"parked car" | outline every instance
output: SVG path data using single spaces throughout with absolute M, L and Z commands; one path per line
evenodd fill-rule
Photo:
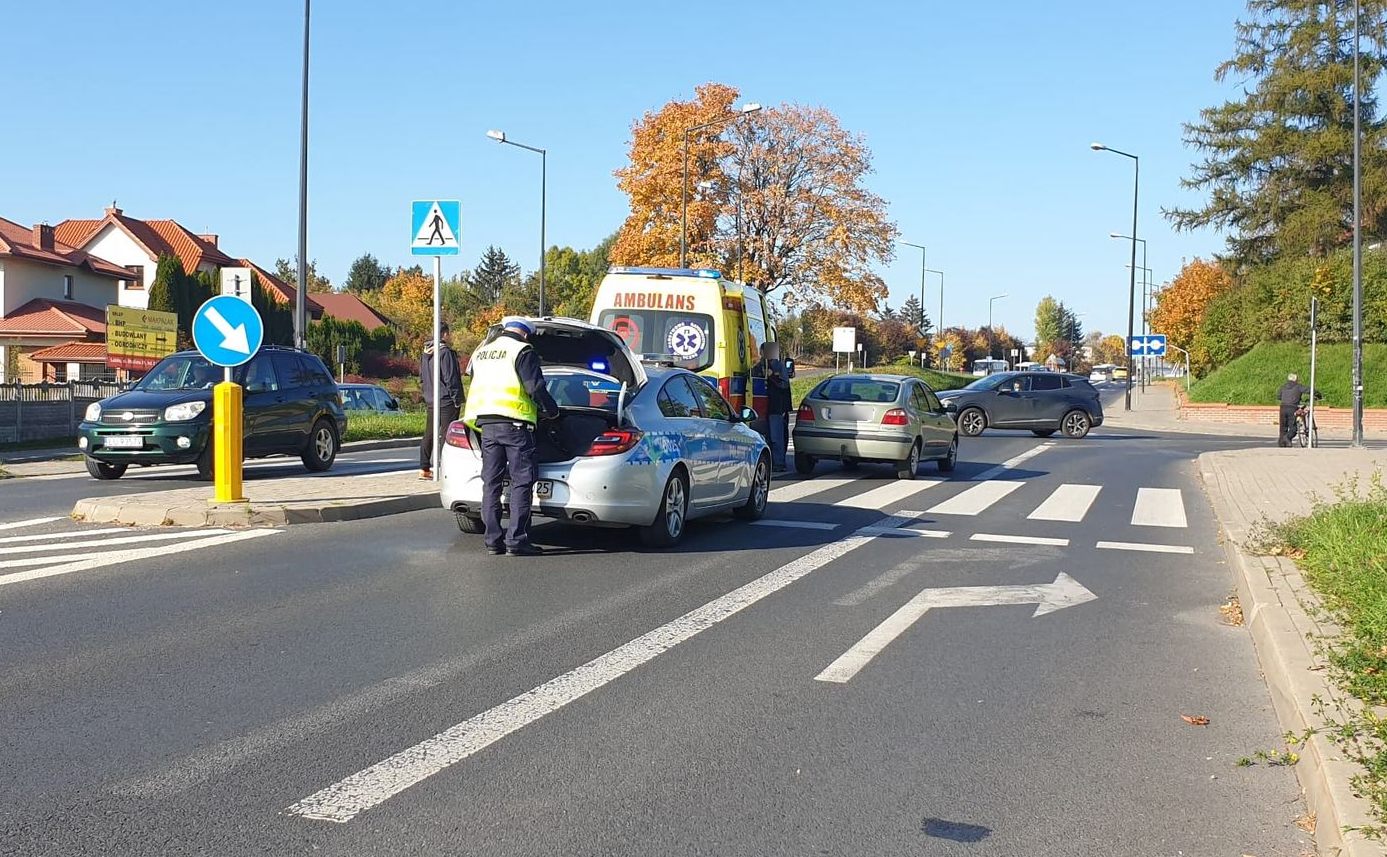
M 966 436 L 977 436 L 987 428 L 1010 429 L 1030 429 L 1036 436 L 1047 437 L 1059 431 L 1072 438 L 1083 438 L 1092 427 L 1102 424 L 1103 414 L 1098 392 L 1087 380 L 1078 375 L 1050 372 L 1012 372 L 992 375 L 969 384 L 964 389 L 940 392 L 939 396 L 948 412 L 954 416 L 960 433 Z
M 1116 367 L 1112 373 L 1112 379 L 1126 381 L 1129 377 L 1129 370 L 1125 367 Z
M 921 380 L 907 376 L 876 374 L 835 375 L 819 383 L 805 398 L 798 411 L 793 432 L 796 471 L 809 475 L 819 459 L 836 459 L 850 467 L 861 461 L 887 462 L 895 465 L 899 479 L 914 479 L 921 460 L 935 460 L 941 472 L 951 472 L 957 464 L 958 428 L 932 389 Z
M 212 365 L 197 351 L 184 351 L 166 357 L 128 391 L 90 405 L 79 428 L 79 446 L 85 454 L 88 472 L 97 479 L 120 479 L 130 465 L 196 464 L 200 478 L 209 479 L 213 476 L 212 387 L 223 378 L 224 370 Z M 318 357 L 295 349 L 266 346 L 248 363 L 233 370 L 233 380 L 243 386 L 244 456 L 251 459 L 279 454 L 300 456 L 307 470 L 327 471 L 333 464 L 348 421 L 331 374 Z
M 528 319 L 535 332 L 528 339 L 542 361 L 547 386 L 561 410 L 556 420 L 542 420 L 535 431 L 540 463 L 532 514 L 578 525 L 637 527 L 645 544 L 664 548 L 682 540 L 688 520 L 728 512 L 747 520 L 759 519 L 766 509 L 770 484 L 770 459 L 767 442 L 747 425 L 756 418 L 751 409 L 734 410 L 710 381 L 680 368 L 641 364 L 617 333 L 573 319 Z M 462 532 L 483 533 L 480 436 L 459 420 L 448 427 L 441 459 L 441 503 L 453 513 Z
M 361 383 L 344 383 L 337 385 L 342 397 L 342 407 L 348 412 L 354 412 L 398 415 L 404 413 L 398 401 L 385 389 L 379 386 Z

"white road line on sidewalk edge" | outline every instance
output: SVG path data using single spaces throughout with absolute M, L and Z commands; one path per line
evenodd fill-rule
M 839 524 L 821 522 L 792 520 L 762 519 L 750 523 L 754 526 L 777 527 L 799 529 L 829 531 L 837 528 Z
M 65 519 L 59 515 L 54 517 L 46 517 L 12 522 L 0 523 L 0 530 L 18 529 L 32 526 L 36 526 Z
M 1062 484 L 1038 507 L 1027 518 L 1034 520 L 1073 522 L 1081 522 L 1101 491 L 1102 486 L 1087 484 Z
M 543 684 L 479 714 L 309 796 L 288 807 L 285 812 L 310 819 L 342 823 L 476 753 L 499 740 L 611 682 L 805 576 L 874 540 L 859 532 L 819 548 L 688 613 Z M 909 521 L 899 515 L 886 520 L 896 527 Z
M 225 535 L 199 539 L 174 545 L 162 545 L 157 547 L 105 552 L 88 556 L 80 560 L 61 565 L 4 575 L 0 575 L 0 586 L 99 568 L 110 565 L 136 562 L 202 548 L 213 547 L 275 534 L 282 530 L 265 529 L 233 532 Z
M 1066 546 L 1070 543 L 1068 538 L 1039 537 L 1017 535 L 978 533 L 970 537 L 971 541 L 1033 545 Z
M 1131 520 L 1132 526 L 1149 526 L 1173 528 L 1183 528 L 1188 527 L 1181 489 L 1140 487 L 1138 493 Z
M 1121 550 L 1157 553 L 1190 554 L 1194 553 L 1193 547 L 1185 546 L 1138 543 L 1100 541 L 1096 545 L 1097 549 Z
M 1005 472 L 1055 446 L 1055 441 L 1049 441 L 1038 445 L 1004 462 L 978 474 L 970 478 L 970 481 L 981 481 L 991 479 Z
M 129 533 L 133 530 L 129 527 L 114 527 L 88 530 L 70 530 L 21 536 L 13 536 L 0 538 L 0 544 L 8 544 L 48 540 L 60 540 L 77 537 L 86 537 L 116 533 Z
M 227 534 L 232 531 L 223 529 L 163 532 L 82 541 L 70 538 L 60 540 L 55 543 L 34 545 L 23 545 L 7 548 L 5 554 L 34 553 L 61 549 L 82 550 L 97 549 L 109 546 L 155 541 L 165 541 L 190 538 L 198 536 Z M 65 559 L 64 557 L 49 557 L 32 560 L 0 560 L 0 568 L 15 567 L 21 565 L 31 565 Z M 66 559 L 75 559 L 82 557 L 86 554 L 74 554 Z

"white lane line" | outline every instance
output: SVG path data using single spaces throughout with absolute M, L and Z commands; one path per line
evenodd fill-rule
M 970 537 L 971 541 L 1033 545 L 1068 546 L 1069 538 L 1039 537 L 1016 535 L 977 533 Z
M 1029 515 L 1027 519 L 1053 521 L 1076 522 L 1082 521 L 1101 490 L 1101 486 L 1085 484 L 1062 484 L 1038 507 Z
M 975 516 L 981 513 L 1023 485 L 1021 481 L 1009 481 L 994 480 L 977 483 L 961 493 L 927 510 L 928 514 L 943 514 L 967 516 Z
M 54 532 L 21 536 L 13 536 L 0 538 L 0 544 L 8 544 L 48 540 L 60 540 L 78 537 L 85 537 L 118 533 L 128 533 L 132 531 L 130 527 L 115 527 L 86 530 L 78 530 Z
M 33 544 L 10 547 L 5 550 L 6 555 L 25 553 L 36 553 L 60 549 L 87 550 L 117 545 L 134 544 L 145 542 L 185 539 L 200 535 L 221 535 L 232 531 L 223 529 L 212 530 L 161 532 L 84 541 L 67 539 L 48 544 Z M 38 564 L 31 560 L 8 560 L 0 560 L 0 568 Z M 47 562 L 63 559 L 72 559 L 81 558 L 82 554 L 73 554 L 66 557 L 46 557 L 36 562 Z
M 772 502 L 790 502 L 828 491 L 835 488 L 858 481 L 853 479 L 843 478 L 827 478 L 823 479 L 805 479 L 773 488 L 770 493 L 769 498 Z
M 434 736 L 300 800 L 286 809 L 288 813 L 311 819 L 345 823 L 369 809 L 478 752 L 497 741 L 609 683 L 811 573 L 872 541 L 870 536 L 858 533 L 821 547 L 686 614 L 541 685 L 462 722 Z M 887 520 L 894 526 L 905 524 L 909 520 L 898 515 Z
M 0 530 L 18 529 L 32 526 L 36 526 L 65 519 L 59 516 L 54 517 L 47 517 L 24 520 L 12 522 L 0 523 Z
M 1055 441 L 1050 441 L 1036 446 L 1006 461 L 972 477 L 970 481 L 982 481 L 989 480 L 1005 472 L 1055 446 Z
M 1 586 L 94 569 L 115 564 L 127 564 L 197 549 L 222 545 L 261 537 L 281 532 L 280 530 L 263 529 L 233 532 L 228 534 L 194 540 L 175 545 L 163 545 L 155 547 L 106 552 L 85 556 L 80 559 L 61 565 L 35 569 L 0 576 Z M 61 559 L 51 557 L 47 560 Z
M 840 606 L 855 606 L 863 603 L 901 580 L 923 564 L 917 559 L 909 559 L 894 566 L 856 590 L 835 600 L 834 604 Z
M 950 537 L 952 533 L 948 531 L 917 529 L 908 527 L 868 526 L 860 529 L 859 532 L 874 535 L 894 537 L 916 537 L 941 539 Z
M 811 521 L 768 519 L 762 519 L 751 522 L 753 526 L 775 527 L 810 530 L 829 531 L 837 528 L 839 524 Z
M 1140 543 L 1100 541 L 1095 545 L 1099 549 L 1134 551 L 1138 552 L 1184 554 L 1194 554 L 1194 549 L 1188 546 L 1168 545 Z
M 1153 488 L 1141 487 L 1138 491 L 1137 498 L 1130 523 L 1135 526 L 1149 526 L 1173 528 L 1183 528 L 1188 527 L 1181 489 Z
M 920 480 L 916 481 L 896 480 L 884 485 L 833 503 L 834 507 L 873 510 L 882 510 L 888 506 L 905 500 L 921 492 L 940 484 L 940 480 Z

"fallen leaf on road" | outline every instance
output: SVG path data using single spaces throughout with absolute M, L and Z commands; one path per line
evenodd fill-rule
M 1314 833 L 1316 827 L 1317 817 L 1315 813 L 1309 813 L 1299 817 L 1295 821 L 1296 826 L 1309 833 Z
M 1181 717 L 1186 723 L 1196 726 L 1206 726 L 1210 723 L 1210 719 L 1208 717 L 1200 715 L 1190 715 L 1182 714 Z
M 1237 595 L 1235 594 L 1229 597 L 1228 601 L 1219 607 L 1219 612 L 1222 614 L 1225 624 L 1233 626 L 1240 626 L 1244 624 L 1244 615 Z

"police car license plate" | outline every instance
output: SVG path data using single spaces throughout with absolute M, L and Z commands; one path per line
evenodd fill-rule
M 142 448 L 143 444 L 143 437 L 139 436 L 107 436 L 103 441 L 104 446 L 110 448 Z
M 553 480 L 541 480 L 536 482 L 534 491 L 536 499 L 548 499 L 552 497 L 553 493 Z

